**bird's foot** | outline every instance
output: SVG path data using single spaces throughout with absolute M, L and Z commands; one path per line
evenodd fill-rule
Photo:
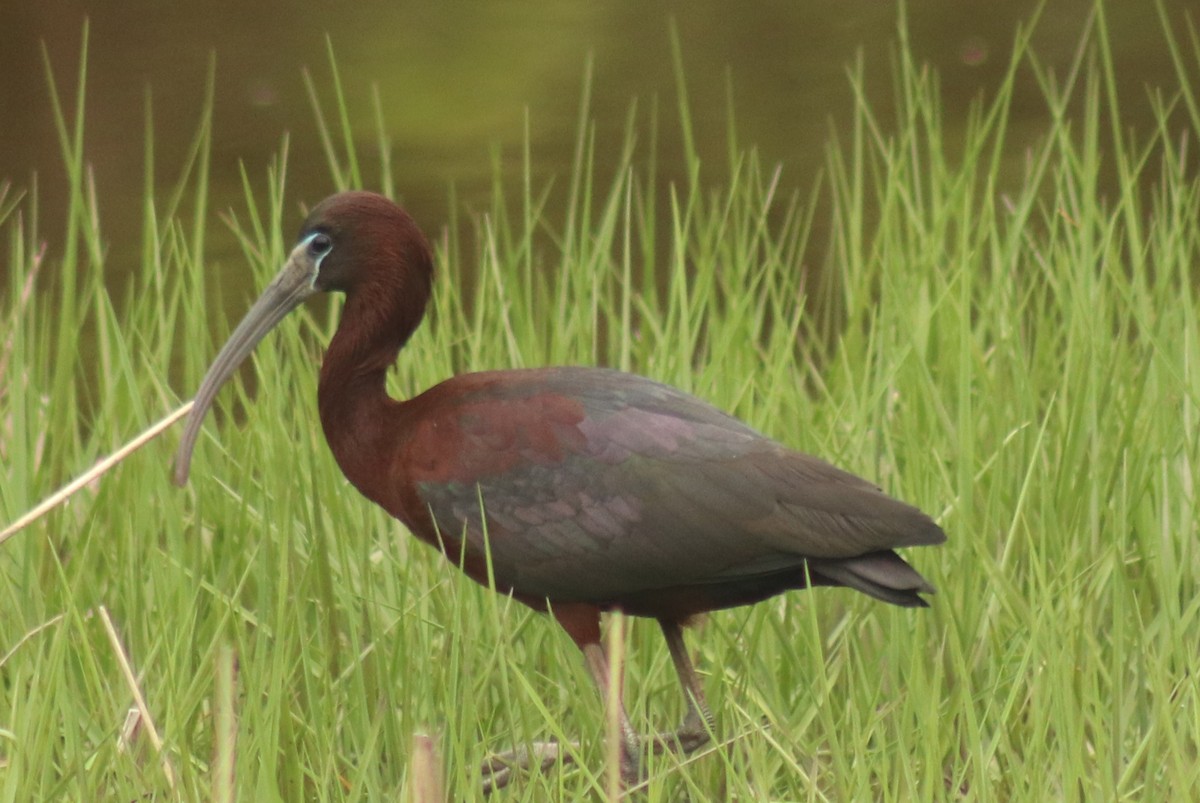
M 648 753 L 657 756 L 669 753 L 686 756 L 711 741 L 710 733 L 701 725 L 697 727 L 692 724 L 686 723 L 676 731 L 655 733 L 644 739 L 637 739 L 635 744 L 624 744 L 620 752 L 619 768 L 622 785 L 626 790 L 647 781 L 644 759 Z
M 556 764 L 568 765 L 574 762 L 573 750 L 579 748 L 576 743 L 568 743 L 570 750 L 565 749 L 559 742 L 551 740 L 513 748 L 489 756 L 481 763 L 482 785 L 483 791 L 487 793 L 503 788 L 512 780 L 514 772 L 521 771 L 545 772 Z
M 527 746 L 516 747 L 490 755 L 481 763 L 482 787 L 485 794 L 506 787 L 512 780 L 516 772 L 545 772 L 555 765 L 569 765 L 575 762 L 575 753 L 578 749 L 578 743 L 570 742 L 565 745 L 552 740 L 532 743 Z M 645 740 L 645 747 L 658 756 L 668 752 L 686 755 L 709 743 L 711 738 L 707 729 L 686 723 L 676 731 L 658 733 Z M 640 749 L 635 754 L 623 748 L 620 757 L 620 774 L 625 787 L 636 785 L 644 780 Z
M 690 715 L 675 732 L 661 732 L 653 736 L 651 740 L 651 747 L 656 755 L 666 752 L 673 752 L 685 755 L 693 752 L 711 741 L 710 728 L 698 715 Z

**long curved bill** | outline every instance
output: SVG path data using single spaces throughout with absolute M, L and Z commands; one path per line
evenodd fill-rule
M 215 359 L 197 390 L 174 463 L 173 481 L 181 486 L 187 483 L 192 453 L 205 415 L 218 391 L 266 334 L 281 320 L 306 299 L 318 292 L 314 285 L 319 267 L 320 258 L 313 258 L 308 249 L 309 237 L 294 248 L 284 266 L 245 315 Z

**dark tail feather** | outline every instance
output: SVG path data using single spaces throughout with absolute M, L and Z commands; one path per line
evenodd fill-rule
M 928 603 L 920 597 L 920 593 L 935 593 L 935 588 L 892 551 L 879 551 L 851 558 L 833 560 L 813 559 L 808 560 L 810 572 L 828 579 L 834 583 L 852 588 L 885 602 L 906 607 L 928 607 Z

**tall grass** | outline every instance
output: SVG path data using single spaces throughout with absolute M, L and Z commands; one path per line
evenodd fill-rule
M 688 388 L 794 446 L 826 456 L 934 513 L 951 536 L 947 546 L 910 555 L 940 589 L 929 611 L 896 610 L 844 591 L 818 590 L 714 615 L 691 635 L 723 741 L 691 758 L 651 758 L 646 800 L 1186 799 L 1200 780 L 1196 469 L 1200 466 L 1197 288 L 1200 206 L 1194 154 L 1200 127 L 1196 88 L 1200 36 L 1163 37 L 1178 67 L 1179 86 L 1155 94 L 1156 126 L 1131 133 L 1122 118 L 1101 4 L 1070 71 L 1053 75 L 1017 36 L 1008 80 L 949 138 L 934 75 L 912 59 L 902 29 L 894 65 L 895 117 L 880 119 L 853 71 L 854 124 L 832 136 L 822 178 L 785 177 L 733 143 L 724 163 L 695 151 L 683 100 L 684 181 L 663 187 L 645 132 L 665 123 L 631 110 L 621 160 L 601 171 L 585 101 L 572 174 L 551 187 L 535 187 L 528 148 L 521 187 L 497 185 L 492 208 L 425 222 L 437 245 L 440 276 L 430 315 L 392 374 L 392 392 L 405 397 L 459 370 L 553 363 L 611 363 Z M 470 583 L 346 485 L 322 442 L 314 411 L 316 362 L 335 319 L 301 312 L 257 351 L 252 383 L 233 383 L 199 447 L 189 491 L 168 485 L 173 439 L 162 438 L 0 547 L 0 796 L 4 799 L 409 799 L 412 766 L 433 766 L 418 734 L 430 733 L 452 799 L 476 798 L 484 751 L 551 737 L 581 740 L 577 766 L 521 778 L 505 795 L 526 800 L 602 798 L 605 717 L 575 648 L 549 621 Z M 0 521 L 9 522 L 187 397 L 225 330 L 206 262 L 211 94 L 200 111 L 194 148 L 167 197 L 158 194 L 149 103 L 142 264 L 126 297 L 113 299 L 83 127 L 86 49 L 72 102 L 46 62 L 71 195 L 65 238 L 42 253 L 37 188 L 0 190 L 0 222 L 7 242 L 0 386 Z M 286 150 L 265 175 L 246 172 L 246 205 L 228 216 L 259 286 L 276 270 L 295 222 L 286 188 Z M 657 629 L 629 621 L 626 702 L 641 731 L 672 726 L 683 705 Z M 1020 153 L 1005 138 L 1016 73 L 1034 73 L 1047 109 L 1044 134 Z M 402 171 L 373 179 L 350 141 L 326 134 L 333 182 L 404 188 Z M 126 720 L 140 694 L 146 713 Z

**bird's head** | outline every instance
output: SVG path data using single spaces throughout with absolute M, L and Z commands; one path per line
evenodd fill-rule
M 180 485 L 186 484 L 192 452 L 202 421 L 216 394 L 265 335 L 288 314 L 308 298 L 320 292 L 343 291 L 351 300 L 370 289 L 370 296 L 408 298 L 417 311 L 413 325 L 419 320 L 432 280 L 432 264 L 428 243 L 410 216 L 394 202 L 376 193 L 356 191 L 333 194 L 314 207 L 301 227 L 297 241 L 280 271 L 240 322 L 215 359 L 197 391 L 174 464 L 174 481 Z

